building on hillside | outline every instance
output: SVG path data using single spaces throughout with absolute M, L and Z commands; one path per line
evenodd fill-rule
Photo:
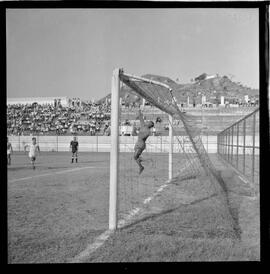
M 207 75 L 205 79 L 206 80 L 216 78 L 219 76 L 216 74 L 212 75 Z
M 71 107 L 76 107 L 74 108 L 78 107 L 82 107 L 82 100 L 79 98 L 72 98 L 68 99 L 68 106 Z
M 199 82 L 199 81 L 211 79 L 219 77 L 218 76 L 218 74 L 210 75 L 209 75 L 205 73 L 204 73 L 200 75 L 194 79 L 196 81 L 194 82 Z
M 22 105 L 29 104 L 37 103 L 41 105 L 50 104 L 55 105 L 55 104 L 59 105 L 60 104 L 64 107 L 68 106 L 69 100 L 67 97 L 26 97 L 24 98 L 7 98 L 7 105 L 22 104 Z

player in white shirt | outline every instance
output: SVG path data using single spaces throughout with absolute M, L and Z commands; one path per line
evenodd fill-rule
M 35 165 L 36 155 L 37 157 L 36 152 L 38 151 L 40 155 L 40 149 L 38 144 L 36 144 L 36 139 L 34 136 L 32 139 L 32 144 L 30 145 L 25 145 L 24 149 L 26 152 L 26 147 L 29 147 L 29 156 L 33 169 L 35 169 Z
M 7 161 L 8 165 L 11 165 L 11 153 L 13 153 L 13 149 L 11 143 L 8 141 L 8 137 L 7 139 Z

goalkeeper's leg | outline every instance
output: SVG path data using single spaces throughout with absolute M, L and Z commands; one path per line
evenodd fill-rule
M 140 158 L 141 153 L 142 155 L 143 149 L 139 148 L 135 148 L 134 156 L 134 160 L 135 160 L 139 167 L 139 174 L 141 174 L 144 169 L 144 168 L 141 163 L 142 161 L 141 156 Z

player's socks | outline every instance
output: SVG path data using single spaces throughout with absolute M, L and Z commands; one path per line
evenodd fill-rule
M 78 161 L 76 157 L 76 159 L 76 164 Z
M 74 161 L 73 157 L 71 163 L 75 162 Z

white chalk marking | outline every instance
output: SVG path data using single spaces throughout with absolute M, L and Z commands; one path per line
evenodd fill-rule
M 241 172 L 238 170 L 233 166 L 229 163 L 224 160 L 220 155 L 219 158 L 224 165 L 231 168 L 232 170 L 236 172 L 239 178 L 242 181 L 250 186 L 252 186 L 251 182 L 247 179 L 243 178 Z
M 87 246 L 85 250 L 80 253 L 69 262 L 73 263 L 78 263 L 83 262 L 88 258 L 89 258 L 92 253 L 104 244 L 107 239 L 116 231 L 113 230 L 106 230 L 106 231 L 96 238 L 96 240 L 92 243 Z M 123 228 L 127 223 L 130 220 L 142 210 L 142 208 L 135 208 L 130 211 L 126 218 L 123 219 L 118 221 L 117 226 L 119 228 Z M 150 202 L 155 196 L 170 184 L 170 180 L 168 180 L 156 190 L 153 195 L 145 199 L 143 203 L 146 204 Z M 184 171 L 187 167 L 180 169 L 180 171 Z M 192 161 L 190 165 L 193 163 Z
M 114 231 L 112 230 L 106 230 L 105 232 L 98 236 L 94 242 L 94 243 L 91 244 L 87 246 L 87 248 L 78 255 L 71 260 L 69 261 L 72 263 L 78 263 L 82 262 L 93 252 L 97 249 L 104 244 L 104 243 L 110 236 Z
M 96 250 L 103 245 L 108 238 L 112 235 L 114 231 L 110 230 L 106 230 L 106 231 L 96 238 L 96 240 L 91 244 L 87 246 L 85 250 L 71 260 L 72 263 L 79 263 L 84 261 Z M 123 219 L 118 221 L 118 228 L 123 228 L 127 223 L 130 220 L 142 210 L 142 208 L 135 208 L 130 211 L 126 218 Z M 159 187 L 159 189 L 151 196 L 145 199 L 143 203 L 146 204 L 150 202 L 157 194 L 157 193 L 161 191 L 166 187 L 168 186 L 169 182 L 170 181 L 166 181 L 166 183 Z
M 241 176 L 239 174 L 238 176 L 245 184 L 249 184 L 250 183 Z
M 88 167 L 84 167 L 71 169 L 55 172 L 50 173 L 46 173 L 38 175 L 26 177 L 15 179 L 8 181 L 10 183 L 26 180 L 47 176 L 49 176 L 57 174 L 61 174 L 70 172 L 77 171 L 85 169 L 102 168 L 107 168 L 105 167 L 99 167 L 95 166 L 92 166 Z
M 141 208 L 136 208 L 132 210 L 131 210 L 129 214 L 128 214 L 126 218 L 123 219 L 118 221 L 118 228 L 121 228 L 125 226 L 129 220 L 130 220 L 137 214 L 141 211 Z

